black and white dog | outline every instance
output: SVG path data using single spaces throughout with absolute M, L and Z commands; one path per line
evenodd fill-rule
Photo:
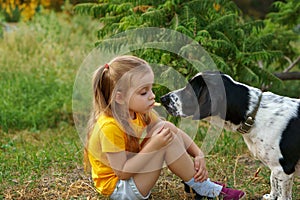
M 249 150 L 267 166 L 271 169 L 271 193 L 264 195 L 264 199 L 281 200 L 292 200 L 292 194 L 293 176 L 300 176 L 300 99 L 295 99 L 274 94 L 270 92 L 263 92 L 256 88 L 234 81 L 230 76 L 216 72 L 204 72 L 196 75 L 190 80 L 186 87 L 169 93 L 161 97 L 161 102 L 171 115 L 184 117 L 193 116 L 194 119 L 203 119 L 209 117 L 217 117 L 222 118 L 232 131 L 237 131 L 242 133 Z M 218 77 L 221 80 L 222 88 L 217 82 Z M 225 112 L 223 112 L 225 106 Z

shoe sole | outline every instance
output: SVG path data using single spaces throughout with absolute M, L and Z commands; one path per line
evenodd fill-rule
M 246 193 L 244 193 L 244 195 L 239 199 L 241 200 L 242 199 L 246 199 Z

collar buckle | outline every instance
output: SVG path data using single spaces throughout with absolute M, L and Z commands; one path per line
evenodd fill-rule
M 258 101 L 253 111 L 248 116 L 245 122 L 242 122 L 242 123 L 237 130 L 239 132 L 242 134 L 244 134 L 249 133 L 255 122 L 255 118 L 259 108 L 262 98 L 263 93 L 261 93 L 258 99 Z
M 255 121 L 251 116 L 248 116 L 245 122 L 243 122 L 237 130 L 239 132 L 243 134 L 249 133 L 249 132 L 253 125 Z

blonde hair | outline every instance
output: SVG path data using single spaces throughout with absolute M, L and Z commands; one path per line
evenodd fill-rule
M 122 127 L 127 134 L 126 150 L 132 152 L 138 152 L 140 149 L 139 138 L 135 137 L 134 132 L 130 123 L 130 117 L 128 107 L 119 104 L 115 102 L 116 93 L 120 91 L 126 96 L 130 96 L 130 89 L 133 85 L 133 81 L 151 71 L 151 68 L 146 61 L 137 57 L 133 56 L 126 55 L 114 58 L 111 62 L 100 67 L 94 72 L 92 83 L 93 95 L 93 102 L 92 111 L 89 118 L 87 135 L 84 153 L 84 159 L 85 169 L 89 171 L 90 165 L 88 155 L 88 144 L 90 136 L 94 128 L 94 126 L 97 121 L 98 117 L 102 114 L 115 118 Z M 144 115 L 143 117 L 146 124 L 149 124 L 150 122 L 148 115 Z

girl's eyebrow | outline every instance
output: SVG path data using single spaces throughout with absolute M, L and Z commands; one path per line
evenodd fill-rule
M 146 90 L 150 88 L 150 86 L 151 88 L 153 84 L 144 84 L 144 85 L 140 87 L 137 89 L 136 88 L 136 92 L 141 92 L 142 90 Z
M 147 83 L 149 84 L 145 84 L 138 88 L 137 90 L 140 90 L 145 89 L 149 87 L 152 87 L 154 83 Z

